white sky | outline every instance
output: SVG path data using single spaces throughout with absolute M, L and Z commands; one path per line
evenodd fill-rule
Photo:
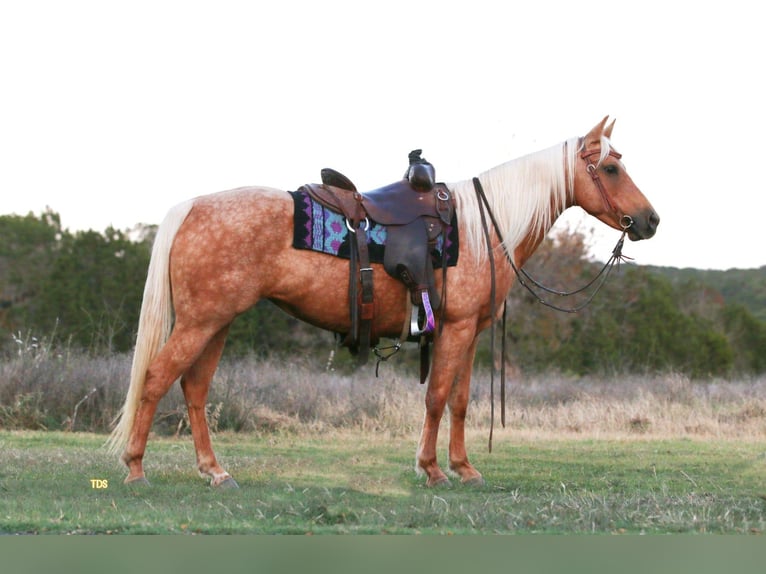
M 50 205 L 69 229 L 128 228 L 139 222 L 158 223 L 171 206 L 187 198 L 234 187 L 263 184 L 289 190 L 318 179 L 321 167 L 338 168 L 365 190 L 401 177 L 409 150 L 421 147 L 442 181 L 464 180 L 507 160 L 584 134 L 607 113 L 618 119 L 612 139 L 633 178 L 663 218 L 655 239 L 627 245 L 625 252 L 639 263 L 707 268 L 756 267 L 766 264 L 760 230 L 766 207 L 763 178 L 766 90 L 763 73 L 766 38 L 758 2 L 734 0 L 723 2 L 507 1 L 338 1 L 90 1 L 0 0 L 0 214 L 38 212 Z M 590 218 L 584 227 L 597 229 L 596 256 L 606 259 L 618 234 Z

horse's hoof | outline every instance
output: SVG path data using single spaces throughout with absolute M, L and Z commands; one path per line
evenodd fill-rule
M 137 488 L 146 487 L 150 487 L 151 485 L 144 475 L 140 477 L 134 478 L 127 477 L 123 483 L 131 487 L 139 487 Z
M 469 487 L 480 487 L 485 486 L 486 482 L 482 476 L 478 476 L 462 481 L 462 484 Z
M 452 484 L 450 480 L 446 476 L 433 480 L 433 481 L 429 479 L 426 484 L 427 488 L 451 488 Z
M 227 478 L 216 484 L 212 485 L 217 488 L 228 489 L 238 489 L 239 487 L 238 483 L 231 477 L 227 477 Z

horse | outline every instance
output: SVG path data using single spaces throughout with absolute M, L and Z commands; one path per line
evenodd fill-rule
M 189 199 L 170 210 L 158 229 L 149 263 L 127 395 L 106 446 L 129 468 L 125 484 L 148 484 L 142 462 L 158 402 L 179 378 L 188 411 L 198 471 L 212 486 L 237 487 L 235 480 L 216 460 L 204 411 L 208 393 L 232 320 L 265 297 L 294 317 L 335 333 L 349 333 L 348 262 L 329 255 L 293 248 L 293 202 L 288 192 L 268 187 L 244 187 Z M 512 263 L 520 269 L 540 244 L 559 215 L 570 206 L 578 206 L 610 227 L 625 232 L 632 242 L 653 237 L 660 221 L 657 213 L 632 180 L 611 143 L 613 124 L 607 116 L 583 137 L 574 137 L 554 146 L 505 163 L 468 180 L 447 185 L 455 201 L 460 238 L 457 264 L 445 274 L 448 300 L 438 315 L 425 397 L 425 414 L 414 467 L 429 488 L 451 482 L 437 461 L 437 436 L 446 407 L 451 419 L 448 451 L 449 471 L 465 485 L 483 485 L 483 475 L 468 461 L 464 433 L 472 371 L 479 333 L 496 321 L 515 278 Z M 383 272 L 380 264 L 373 264 L 375 279 L 374 337 L 398 338 L 406 319 L 406 286 Z M 482 214 L 476 178 L 482 189 L 498 229 L 481 227 Z M 493 252 L 507 255 L 493 258 L 487 249 L 487 238 Z

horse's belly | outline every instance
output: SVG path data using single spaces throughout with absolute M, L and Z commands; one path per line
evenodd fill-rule
M 324 329 L 340 333 L 349 333 L 351 326 L 349 296 L 349 261 L 326 255 L 293 251 L 292 272 L 283 273 L 280 287 L 267 297 L 292 316 Z M 388 276 L 381 265 L 373 265 L 373 285 L 374 295 L 373 336 L 396 337 L 400 335 L 405 321 L 407 291 L 402 284 Z
M 326 330 L 338 333 L 348 333 L 351 328 L 351 311 L 349 303 L 349 266 L 347 261 L 334 261 L 331 255 L 314 255 L 318 258 L 332 260 L 323 266 L 323 271 L 303 276 L 303 280 L 290 283 L 294 286 L 293 290 L 277 293 L 269 297 L 277 306 L 296 318 Z M 373 273 L 373 288 L 374 296 L 372 337 L 398 337 L 401 333 L 405 319 L 407 293 L 403 285 L 390 278 L 380 265 L 375 265 Z

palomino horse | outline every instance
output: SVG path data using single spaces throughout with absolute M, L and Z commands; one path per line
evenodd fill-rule
M 121 459 L 130 470 L 125 483 L 146 483 L 142 461 L 157 404 L 179 377 L 187 406 L 200 475 L 210 477 L 212 486 L 237 486 L 214 456 L 205 415 L 206 398 L 232 320 L 265 297 L 293 316 L 336 333 L 349 332 L 348 263 L 342 259 L 292 248 L 293 201 L 285 191 L 253 186 L 195 198 L 173 208 L 159 228 L 148 271 L 127 398 L 109 442 L 113 453 L 123 449 Z M 478 177 L 499 226 L 505 249 L 519 269 L 533 253 L 559 215 L 574 204 L 613 228 L 626 231 L 632 241 L 653 237 L 660 218 L 629 176 L 610 142 L 613 125 L 606 118 L 586 135 L 491 169 Z M 483 477 L 468 460 L 463 436 L 473 362 L 479 333 L 495 320 L 490 311 L 500 309 L 515 277 L 507 258 L 496 256 L 495 301 L 491 302 L 490 266 L 474 183 L 470 180 L 448 186 L 456 201 L 460 242 L 459 263 L 447 272 L 448 302 L 437 319 L 442 326 L 435 331 L 431 371 L 425 398 L 425 417 L 416 457 L 416 471 L 426 474 L 428 487 L 450 482 L 437 461 L 437 434 L 446 405 L 450 414 L 449 468 L 463 483 L 482 484 Z M 404 285 L 383 272 L 376 263 L 373 337 L 398 337 L 405 321 L 407 292 Z M 502 252 L 496 231 L 489 231 L 495 252 Z

